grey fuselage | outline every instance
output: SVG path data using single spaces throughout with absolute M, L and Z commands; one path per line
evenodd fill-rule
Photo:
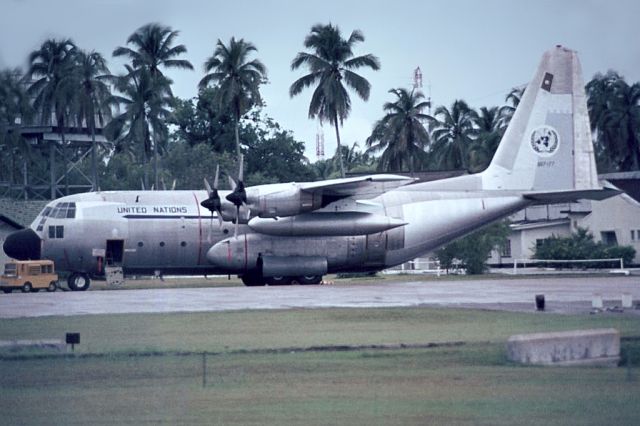
M 48 217 L 39 216 L 31 226 L 41 239 L 41 256 L 55 261 L 59 270 L 101 275 L 106 264 L 116 259 L 127 274 L 160 272 L 170 274 L 242 274 L 257 268 L 257 257 L 270 255 L 289 259 L 295 273 L 295 259 L 312 258 L 326 258 L 327 272 L 379 270 L 402 263 L 434 249 L 483 225 L 504 217 L 530 204 L 523 196 L 499 191 L 437 191 L 432 182 L 404 186 L 363 202 L 348 198 L 336 201 L 309 215 L 331 212 L 364 212 L 401 220 L 406 224 L 385 231 L 361 235 L 323 236 L 280 236 L 257 233 L 244 223 L 239 226 L 238 236 L 234 237 L 234 224 L 226 221 L 220 229 L 217 219 L 199 205 L 207 196 L 206 191 L 129 191 L 97 192 L 67 196 L 51 202 Z M 68 215 L 51 213 L 63 203 L 74 203 L 74 218 L 58 217 Z M 346 226 L 337 220 L 334 227 Z

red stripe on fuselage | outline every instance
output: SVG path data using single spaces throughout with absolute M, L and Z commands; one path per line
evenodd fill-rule
M 244 269 L 247 270 L 248 258 L 248 243 L 247 239 L 246 234 L 247 233 L 243 234 L 244 238 Z
M 198 254 L 197 265 L 201 265 L 202 245 L 202 230 L 200 212 L 200 205 L 198 201 L 197 197 L 195 193 L 192 193 L 195 200 L 196 205 L 198 214 L 199 239 L 198 246 Z

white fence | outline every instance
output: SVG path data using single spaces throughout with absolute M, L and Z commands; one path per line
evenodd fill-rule
M 434 274 L 439 276 L 445 272 L 440 267 L 440 262 L 437 260 L 426 258 L 417 258 L 413 260 L 392 268 L 381 271 L 385 274 Z
M 612 258 L 608 259 L 590 259 L 568 260 L 539 259 L 514 259 L 513 268 L 513 274 L 516 275 L 517 274 L 518 264 L 522 265 L 522 268 L 525 268 L 527 264 L 538 264 L 542 263 L 551 264 L 573 264 L 582 263 L 587 264 L 591 263 L 608 262 L 619 262 L 619 269 L 616 269 L 615 272 L 628 273 L 624 268 L 624 263 L 623 258 Z

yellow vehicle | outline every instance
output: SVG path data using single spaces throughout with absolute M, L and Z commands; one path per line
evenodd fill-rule
M 13 260 L 5 264 L 4 273 L 0 278 L 0 287 L 4 293 L 9 293 L 15 289 L 21 289 L 23 293 L 36 292 L 42 289 L 52 292 L 56 290 L 58 286 L 58 276 L 55 272 L 54 262 L 49 260 L 19 261 Z

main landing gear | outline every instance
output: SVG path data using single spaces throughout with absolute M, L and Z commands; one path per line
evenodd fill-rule
M 68 278 L 67 282 L 69 288 L 73 291 L 85 291 L 89 288 L 90 284 L 90 279 L 87 273 L 72 273 Z
M 264 277 L 260 274 L 256 272 L 250 272 L 241 276 L 242 282 L 247 286 L 263 286 L 267 285 L 271 286 L 286 285 L 290 285 L 295 283 L 305 285 L 316 285 L 321 283 L 322 279 L 321 275 L 290 276 L 284 276 Z

